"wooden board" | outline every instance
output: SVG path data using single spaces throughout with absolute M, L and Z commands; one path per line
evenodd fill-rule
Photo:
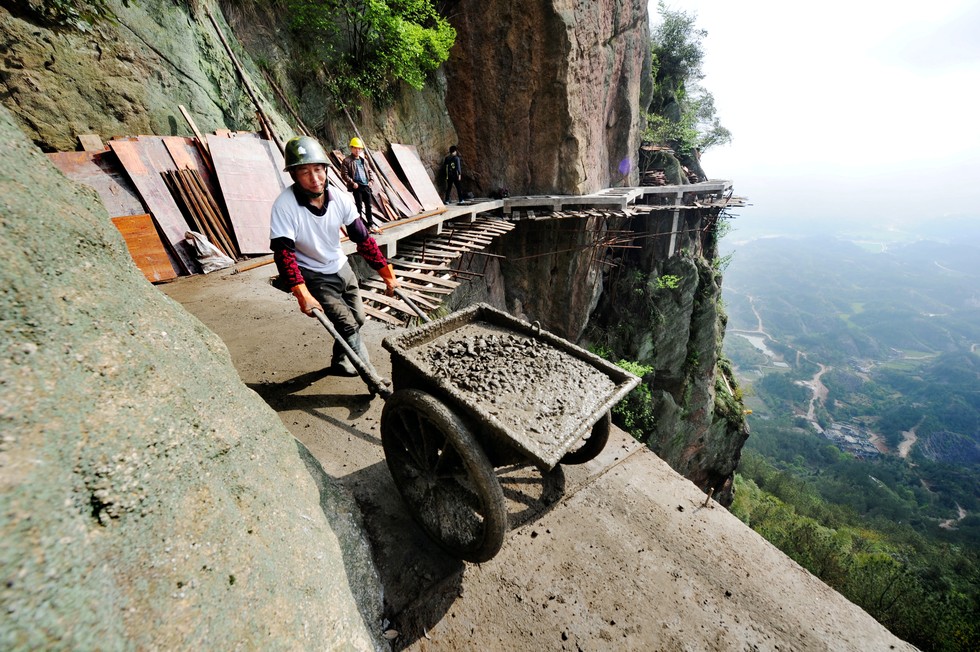
M 140 214 L 127 216 L 113 217 L 112 221 L 122 235 L 131 256 L 137 267 L 151 283 L 171 280 L 177 277 L 166 251 L 149 214 Z
M 105 150 L 106 148 L 101 139 L 97 134 L 82 134 L 78 136 L 78 141 L 84 151 L 91 152 L 97 152 Z
M 435 210 L 445 208 L 442 200 L 419 157 L 415 146 L 392 143 L 391 148 L 394 156 L 403 173 L 409 187 L 425 211 Z
M 136 187 L 159 228 L 164 239 L 178 259 L 178 273 L 191 274 L 196 268 L 196 261 L 184 238 L 189 227 L 161 175 L 163 171 L 177 169 L 161 140 L 148 140 L 144 142 L 133 140 L 114 140 L 109 143 L 113 151 L 118 157 L 130 179 Z
M 382 153 L 372 151 L 370 154 L 375 165 L 391 186 L 393 192 L 387 195 L 394 208 L 403 216 L 410 217 L 422 212 L 422 207 L 412 193 L 406 188 Z
M 161 139 L 178 169 L 188 169 L 198 171 L 212 197 L 220 204 L 221 200 L 220 189 L 217 184 L 211 166 L 201 154 L 194 138 L 168 136 Z
M 47 155 L 50 161 L 68 178 L 88 186 L 96 190 L 110 217 L 125 216 L 144 213 L 148 210 L 143 204 L 135 188 L 126 176 L 116 157 L 107 149 L 100 152 L 83 151 L 51 153 Z
M 434 274 L 429 274 L 408 270 L 396 269 L 396 276 L 401 277 L 411 278 L 423 283 L 429 283 L 441 286 L 451 292 L 454 289 L 460 285 L 460 282 L 443 278 Z
M 282 191 L 293 182 L 283 170 L 282 156 L 270 141 L 257 138 L 239 137 L 229 138 L 213 135 L 207 135 L 208 146 L 241 254 L 270 254 L 270 228 L 272 204 Z
M 396 326 L 403 326 L 406 321 L 393 314 L 376 309 L 366 301 L 363 306 L 367 316 Z

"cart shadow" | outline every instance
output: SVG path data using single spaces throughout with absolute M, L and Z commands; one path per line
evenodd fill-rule
M 340 479 L 353 495 L 360 508 L 378 572 L 384 589 L 385 616 L 388 621 L 387 627 L 398 632 L 398 636 L 392 643 L 392 650 L 401 650 L 419 641 L 444 618 L 461 594 L 463 574 L 467 565 L 435 544 L 415 521 L 401 498 L 385 463 L 379 462 Z M 502 554 L 506 552 L 508 539 L 517 535 L 516 530 L 549 512 L 564 496 L 566 482 L 561 466 L 546 474 L 532 466 L 516 465 L 496 470 L 505 496 L 510 530 L 505 539 Z
M 506 499 L 510 529 L 515 530 L 545 514 L 564 497 L 566 486 L 565 474 L 561 466 L 557 466 L 549 472 L 545 473 L 531 465 L 514 465 L 495 469 Z
M 351 492 L 361 511 L 366 532 L 371 543 L 374 560 L 384 591 L 384 611 L 389 627 L 399 632 L 399 637 L 392 642 L 392 649 L 399 650 L 423 637 L 429 622 L 439 622 L 460 594 L 465 563 L 439 548 L 415 522 L 397 490 L 386 464 L 382 461 L 345 476 L 341 480 Z

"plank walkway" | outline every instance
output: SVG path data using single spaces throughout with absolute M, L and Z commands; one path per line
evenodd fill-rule
M 472 276 L 453 267 L 465 255 L 495 256 L 484 251 L 496 237 L 514 228 L 515 222 L 525 219 L 558 219 L 620 212 L 633 215 L 645 212 L 671 211 L 676 222 L 681 210 L 745 206 L 743 198 L 731 197 L 732 181 L 722 180 L 683 185 L 609 188 L 589 195 L 550 195 L 524 196 L 451 205 L 414 217 L 381 225 L 381 233 L 374 236 L 402 281 L 402 290 L 427 313 L 437 309 L 445 297 L 458 285 Z M 362 296 L 370 316 L 391 323 L 403 324 L 417 316 L 404 302 L 384 296 L 384 285 L 377 278 L 362 279 Z M 357 247 L 347 240 L 343 245 L 345 253 L 352 254 Z

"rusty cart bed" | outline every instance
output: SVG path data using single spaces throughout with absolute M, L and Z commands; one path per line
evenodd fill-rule
M 396 485 L 416 520 L 437 543 L 460 558 L 476 562 L 488 560 L 500 550 L 508 525 L 503 493 L 493 468 L 516 463 L 533 463 L 545 472 L 560 464 L 582 463 L 599 455 L 609 436 L 610 409 L 640 382 L 636 376 L 563 339 L 482 303 L 384 340 L 383 347 L 391 353 L 393 390 L 382 412 L 381 432 L 386 461 Z

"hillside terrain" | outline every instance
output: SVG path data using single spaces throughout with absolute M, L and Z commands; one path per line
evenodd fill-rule
M 975 388 L 980 384 L 980 300 L 975 260 L 980 251 L 980 238 L 972 225 L 949 220 L 945 232 L 958 232 L 955 242 L 930 232 L 886 231 L 881 238 L 853 233 L 837 238 L 808 235 L 752 238 L 726 243 L 737 251 L 726 274 L 726 302 L 730 316 L 725 348 L 746 388 L 746 405 L 752 409 L 753 435 L 744 451 L 740 500 L 734 510 L 783 550 L 924 649 L 970 650 L 980 634 L 969 622 L 976 622 L 980 540 L 980 409 Z M 863 587 L 890 582 L 893 595 L 887 605 Z M 760 519 L 760 509 L 774 501 L 796 511 L 794 516 L 779 509 Z
M 975 395 L 980 376 L 980 293 L 980 277 L 973 263 L 980 252 L 980 242 L 941 243 L 925 240 L 888 246 L 883 253 L 844 240 L 766 239 L 745 243 L 727 273 L 725 294 L 730 318 L 728 352 L 743 374 L 771 401 L 769 407 L 757 404 L 759 416 L 773 416 L 784 410 L 803 417 L 819 432 L 860 456 L 874 458 L 884 454 L 915 460 L 934 497 L 929 500 L 937 521 L 957 516 L 956 503 L 969 512 L 978 509 L 977 483 L 967 480 L 980 469 L 980 406 Z M 848 441 L 844 435 L 869 443 L 865 448 Z

